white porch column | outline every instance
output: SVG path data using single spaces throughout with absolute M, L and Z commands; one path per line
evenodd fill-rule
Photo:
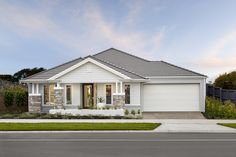
M 118 82 L 116 82 L 116 93 L 118 93 Z
M 39 94 L 39 84 L 37 82 L 36 87 L 36 94 Z
M 123 85 L 121 81 L 120 84 L 120 93 L 123 93 Z
M 57 82 L 57 88 L 60 88 L 60 84 L 61 83 Z
M 33 82 L 32 85 L 32 89 L 31 93 L 34 94 L 35 92 L 35 87 L 34 89 L 35 84 Z

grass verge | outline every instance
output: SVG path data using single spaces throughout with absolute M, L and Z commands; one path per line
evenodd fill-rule
M 73 131 L 92 130 L 153 130 L 162 124 L 158 123 L 0 123 L 0 131 Z
M 218 125 L 220 125 L 228 127 L 235 128 L 236 130 L 236 123 L 218 123 Z

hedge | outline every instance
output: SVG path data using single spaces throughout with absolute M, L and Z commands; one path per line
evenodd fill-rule
M 224 102 L 222 102 L 219 100 L 214 98 L 208 97 L 206 99 L 206 106 L 204 115 L 208 118 L 211 119 L 235 119 L 236 117 L 236 108 L 235 104 L 228 100 Z
M 28 98 L 27 97 L 27 90 L 24 88 L 19 86 L 15 86 L 13 87 L 7 87 L 3 89 L 3 91 L 4 103 L 6 107 L 10 107 L 14 105 L 18 106 L 19 107 L 26 105 L 27 105 Z

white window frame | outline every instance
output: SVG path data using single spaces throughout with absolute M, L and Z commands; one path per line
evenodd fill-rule
M 64 98 L 65 102 L 64 100 L 65 103 L 63 104 L 70 106 L 73 104 L 73 88 L 72 84 L 65 84 L 64 88 L 65 86 L 64 90 L 65 88 L 65 100 Z M 67 104 L 67 86 L 70 86 L 71 88 L 71 104 Z
M 112 105 L 113 103 L 113 85 L 111 84 L 105 84 L 105 104 L 108 105 Z M 111 85 L 111 103 L 109 104 L 107 104 L 106 97 L 106 87 L 107 85 Z
M 125 85 L 129 85 L 130 89 L 130 102 L 129 100 L 130 103 L 128 104 L 125 103 L 125 105 L 130 105 L 131 103 L 131 85 L 130 83 L 124 83 L 124 87 L 123 88 L 125 94 Z

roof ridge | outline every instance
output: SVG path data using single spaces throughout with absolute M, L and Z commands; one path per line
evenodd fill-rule
M 120 50 L 119 50 L 115 48 L 112 47 L 108 49 L 95 54 L 92 56 L 98 55 L 109 50 L 115 50 L 119 52 L 123 53 L 132 57 L 134 57 L 138 59 L 143 60 L 147 62 L 149 62 L 151 61 L 140 57 L 127 52 Z
M 90 57 L 93 58 L 94 58 L 98 60 L 106 63 L 110 65 L 123 70 L 130 73 L 140 77 L 145 78 L 145 77 L 141 75 L 126 69 L 122 67 L 116 65 L 105 60 L 100 59 L 93 56 Z
M 82 57 L 81 57 L 74 59 L 70 61 L 66 62 L 62 64 L 60 64 L 57 66 L 55 66 L 51 68 L 40 72 L 27 77 L 21 80 L 31 79 L 29 78 L 31 78 L 38 75 L 48 71 L 51 70 L 52 70 L 61 66 L 68 64 L 77 60 L 82 59 Z
M 164 61 L 161 60 L 160 62 L 167 64 L 174 67 L 179 68 L 183 70 L 185 70 L 189 72 L 195 73 L 195 74 L 207 77 L 206 75 L 199 73 L 196 72 L 185 68 L 183 68 L 179 66 L 172 64 L 168 62 Z

